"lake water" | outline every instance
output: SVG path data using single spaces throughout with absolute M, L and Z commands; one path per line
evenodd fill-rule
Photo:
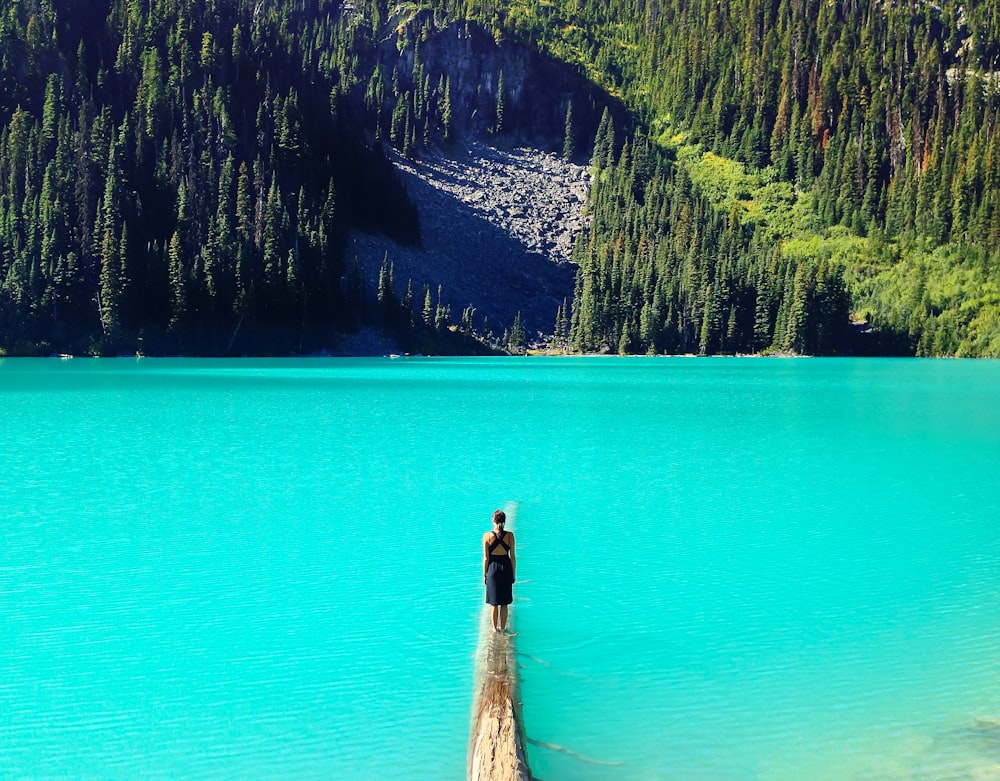
M 479 539 L 494 507 L 515 507 L 519 562 L 514 610 L 526 727 L 529 744 L 531 767 L 540 779 L 902 779 L 997 778 L 1000 758 L 1000 362 L 883 360 L 632 359 L 86 360 L 0 360 L 0 776 L 461 779 L 464 774 L 482 597 Z

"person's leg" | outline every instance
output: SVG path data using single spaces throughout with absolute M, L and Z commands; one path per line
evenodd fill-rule
M 496 605 L 491 605 L 491 619 L 492 625 L 495 631 L 500 631 L 501 628 L 500 623 L 500 616 L 501 608 Z
M 508 605 L 504 605 L 500 607 L 499 614 L 499 630 L 502 631 L 506 628 L 508 612 Z

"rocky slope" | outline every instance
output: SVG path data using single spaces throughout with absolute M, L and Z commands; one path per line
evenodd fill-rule
M 471 140 L 455 150 L 424 153 L 416 163 L 395 155 L 394 161 L 420 217 L 421 246 L 402 246 L 383 236 L 352 233 L 347 250 L 348 262 L 356 258 L 373 290 L 384 257 L 393 264 L 397 291 L 401 296 L 411 279 L 417 308 L 422 303 L 424 285 L 429 285 L 436 304 L 438 286 L 442 286 L 443 302 L 450 306 L 456 322 L 467 305 L 476 308 L 475 326 L 482 329 L 484 316 L 495 334 L 511 326 L 518 311 L 530 341 L 552 332 L 558 306 L 572 297 L 575 269 L 570 258 L 575 234 L 586 225 L 585 206 L 591 178 L 587 167 L 566 162 L 557 155 L 527 148 L 506 149 Z

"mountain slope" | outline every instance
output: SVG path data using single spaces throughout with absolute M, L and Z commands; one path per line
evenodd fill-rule
M 383 234 L 403 245 L 419 246 L 422 226 L 383 145 L 395 144 L 408 155 L 485 134 L 506 144 L 529 138 L 535 145 L 564 146 L 567 106 L 576 102 L 575 136 L 587 139 L 605 107 L 624 118 L 621 107 L 569 67 L 516 43 L 499 44 L 481 28 L 420 11 L 409 4 L 216 0 L 202 4 L 158 0 L 61 5 L 22 0 L 3 0 L 0 26 L 3 57 L 0 91 L 0 349 L 15 352 L 285 353 L 324 349 L 363 324 L 386 327 L 385 314 L 374 303 L 376 280 L 363 278 L 344 248 L 351 231 Z M 419 335 L 432 349 L 463 350 L 446 319 Z M 516 311 L 495 310 L 493 329 L 512 329 Z
M 713 211 L 754 238 L 731 236 L 739 260 L 731 271 L 718 259 L 731 251 L 699 231 L 696 252 L 686 270 L 660 256 L 673 252 L 663 240 L 677 228 L 660 212 L 624 220 L 630 195 L 623 190 L 613 198 L 612 215 L 580 259 L 593 301 L 575 308 L 587 326 L 575 345 L 641 351 L 665 349 L 817 349 L 809 332 L 830 331 L 812 280 L 824 265 L 838 269 L 848 289 L 856 327 L 821 351 L 1000 355 L 1000 137 L 1000 82 L 997 78 L 1000 13 L 994 0 L 967 3 L 879 2 L 875 0 L 735 1 L 722 4 L 709 0 L 515 0 L 505 3 L 439 1 L 437 7 L 464 11 L 516 40 L 526 41 L 579 66 L 634 110 L 665 159 L 658 162 L 667 178 L 675 156 L 695 196 L 709 201 L 712 211 L 689 205 L 712 235 Z M 800 265 L 800 301 L 792 329 L 786 316 Z M 770 319 L 753 337 L 752 323 Z M 630 187 L 637 203 L 644 185 Z
M 519 312 L 527 338 L 534 340 L 553 331 L 558 311 L 572 299 L 575 267 L 571 262 L 574 237 L 585 224 L 584 210 L 589 190 L 589 169 L 568 162 L 555 155 L 525 148 L 501 149 L 473 141 L 467 148 L 456 146 L 447 152 L 426 152 L 414 163 L 399 156 L 394 161 L 402 175 L 403 185 L 416 206 L 421 226 L 421 246 L 406 246 L 378 234 L 352 233 L 348 243 L 348 257 L 357 257 L 366 278 L 377 279 L 383 261 L 391 264 L 398 296 L 409 287 L 420 306 L 429 291 L 436 308 L 440 285 L 444 303 L 465 326 L 499 338 Z
M 435 352 L 521 345 L 525 325 L 583 352 L 764 352 L 1000 355 L 1000 92 L 997 0 L 964 4 L 859 0 L 732 0 L 426 0 L 422 2 L 291 0 L 212 0 L 199 4 L 166 0 L 92 0 L 70 6 L 33 0 L 2 0 L 0 12 L 0 351 L 279 353 L 323 350 L 364 325 Z M 558 261 L 506 279 L 492 260 L 470 275 L 437 273 L 421 232 L 434 230 L 411 177 L 421 164 L 454 157 L 475 139 L 506 150 L 529 147 L 590 165 L 593 175 L 588 228 L 574 244 L 575 279 L 571 307 L 544 314 L 567 286 Z M 473 317 L 451 318 L 470 303 L 489 315 L 491 339 Z M 493 222 L 516 247 L 520 222 L 513 216 Z M 400 269 L 381 269 L 386 247 L 399 254 Z M 380 236 L 358 260 L 357 236 Z M 437 282 L 429 317 L 421 287 Z

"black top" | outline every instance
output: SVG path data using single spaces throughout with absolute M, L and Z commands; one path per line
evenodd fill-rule
M 493 542 L 489 544 L 488 551 L 493 556 L 495 548 L 499 545 L 503 545 L 507 554 L 509 554 L 510 548 L 503 538 L 506 532 L 502 532 L 498 534 L 494 531 L 495 538 Z

